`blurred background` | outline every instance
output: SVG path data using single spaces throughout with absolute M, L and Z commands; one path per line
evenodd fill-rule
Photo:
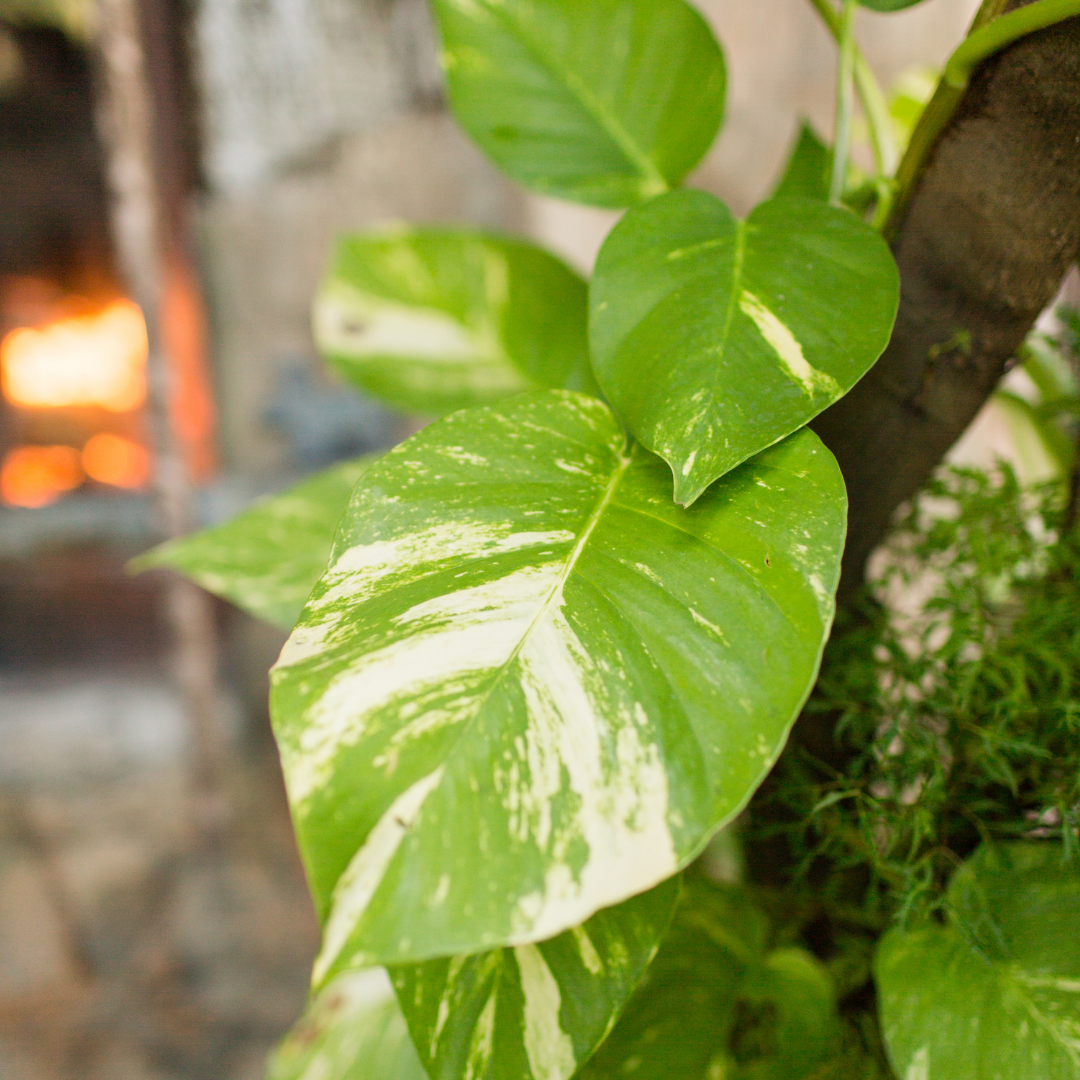
M 230 517 L 253 499 L 341 458 L 391 445 L 413 424 L 331 381 L 312 350 L 308 309 L 335 233 L 397 219 L 472 223 L 531 235 L 586 272 L 614 216 L 523 194 L 499 176 L 456 128 L 442 101 L 435 39 L 425 0 L 0 0 L 0 1076 L 5 1080 L 256 1080 L 267 1052 L 302 1009 L 317 932 L 293 843 L 266 712 L 266 675 L 282 636 L 158 572 L 129 578 L 124 562 L 169 534 Z M 770 191 L 804 118 L 827 137 L 831 128 L 835 50 L 806 0 L 698 0 L 726 46 L 730 104 L 723 135 L 694 180 L 742 213 Z M 961 37 L 978 0 L 931 0 L 899 16 L 861 12 L 858 35 L 883 84 L 924 85 Z M 966 461 L 1011 455 L 1029 480 L 1049 469 L 1044 451 L 1021 435 L 1001 403 L 989 405 L 958 452 Z

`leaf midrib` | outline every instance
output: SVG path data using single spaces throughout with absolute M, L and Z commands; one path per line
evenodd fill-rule
M 736 219 L 735 238 L 731 277 L 731 288 L 723 327 L 719 340 L 712 350 L 722 359 L 725 354 L 733 325 L 736 307 L 742 291 L 743 268 L 745 259 L 747 224 L 746 219 Z M 720 367 L 718 363 L 714 369 L 710 387 L 710 395 L 714 402 L 720 378 Z
M 618 487 L 633 461 L 632 451 L 625 447 L 616 453 L 618 463 L 607 486 L 586 523 L 574 548 L 566 558 L 565 566 L 540 604 L 536 614 L 508 657 L 492 676 L 489 687 L 475 708 L 471 717 L 465 722 L 446 750 L 442 759 L 445 764 L 453 757 L 464 740 L 468 737 L 483 713 L 489 700 L 512 664 L 516 661 L 534 629 L 547 614 L 554 600 L 561 593 L 566 581 L 580 557 L 586 545 L 598 526 L 605 511 L 612 503 Z M 330 889 L 332 907 L 334 894 L 341 875 Z M 366 835 L 357 846 L 357 852 L 363 847 L 367 839 Z
M 673 523 L 657 517 L 639 508 L 622 503 L 616 503 L 618 507 L 638 516 L 654 521 L 694 540 L 723 560 L 731 567 L 736 576 L 749 583 L 755 592 L 780 614 L 781 618 L 798 634 L 799 629 L 789 615 L 780 605 L 776 598 L 770 594 L 763 584 L 754 577 L 747 568 L 738 562 L 732 555 L 713 545 L 699 536 Z M 666 595 L 672 595 L 664 589 Z M 688 609 L 690 605 L 682 604 Z
M 526 27 L 510 13 L 502 10 L 492 12 L 502 20 L 509 33 L 519 41 L 541 66 L 547 69 L 612 141 L 643 180 L 651 186 L 647 194 L 658 195 L 670 190 L 668 181 L 619 120 L 579 77 L 559 63 L 537 40 L 528 34 Z

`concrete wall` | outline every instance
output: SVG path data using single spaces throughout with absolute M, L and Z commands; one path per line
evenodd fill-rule
M 286 373 L 298 366 L 316 378 L 308 326 L 308 306 L 335 233 L 383 220 L 466 221 L 529 232 L 585 270 L 615 216 L 518 193 L 491 168 L 456 129 L 441 105 L 434 39 L 424 0 L 203 0 L 196 16 L 204 110 L 205 165 L 211 188 L 202 210 L 201 229 L 215 332 L 226 455 L 233 465 L 246 471 L 273 468 L 288 452 L 264 420 L 267 409 L 281 393 Z M 722 137 L 692 182 L 722 195 L 740 214 L 769 192 L 802 116 L 827 134 L 831 129 L 835 48 L 806 0 L 699 0 L 724 44 L 729 66 L 728 116 Z M 858 37 L 885 83 L 915 63 L 940 64 L 962 35 L 978 0 L 928 0 L 908 12 L 887 16 L 860 12 Z

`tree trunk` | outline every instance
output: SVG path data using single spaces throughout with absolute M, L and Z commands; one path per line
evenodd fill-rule
M 837 457 L 847 481 L 850 500 L 850 528 L 840 595 L 849 599 L 863 582 L 867 557 L 884 536 L 895 509 L 916 492 L 984 404 L 1042 310 L 1051 302 L 1070 266 L 1080 257 L 1080 17 L 1017 41 L 981 67 L 936 146 L 901 223 L 894 246 L 902 281 L 900 310 L 892 341 L 880 361 L 852 392 L 812 424 Z

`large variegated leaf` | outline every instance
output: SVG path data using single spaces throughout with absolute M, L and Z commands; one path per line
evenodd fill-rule
M 724 108 L 725 72 L 721 49 L 700 15 L 681 0 L 434 0 L 443 36 L 443 58 L 452 106 L 461 124 L 498 165 L 523 185 L 546 194 L 609 208 L 630 205 L 675 187 L 704 156 L 719 129 Z
M 268 1063 L 267 1080 L 428 1080 L 415 1051 L 386 973 L 382 968 L 343 974 L 316 997 L 301 1020 L 276 1050 Z
M 767 949 L 768 923 L 739 889 L 712 885 L 688 875 L 687 887 L 669 935 L 624 1014 L 607 1041 L 580 1074 L 582 1080 L 717 1080 L 802 1080 L 813 1075 L 831 1056 L 837 1037 L 835 993 L 829 974 L 814 957 L 800 948 Z
M 813 434 L 805 430 L 734 472 L 688 512 L 670 502 L 664 464 L 640 448 L 628 449 L 616 419 L 602 402 L 577 394 L 549 391 L 457 413 L 425 429 L 381 459 L 358 486 L 339 531 L 330 563 L 272 673 L 272 709 L 300 843 L 326 932 L 317 981 L 346 965 L 413 961 L 547 939 L 674 875 L 746 801 L 773 763 L 812 684 L 831 619 L 845 524 L 845 492 L 834 460 Z
M 481 1080 L 568 1080 L 610 1031 L 653 956 L 670 922 L 679 893 L 678 877 L 642 895 L 597 913 L 586 923 L 549 941 L 390 969 L 415 1044 L 431 1080 L 458 1080 L 466 1076 Z
M 700 191 L 679 191 L 630 211 L 611 233 L 600 252 L 592 287 L 590 330 L 595 374 L 608 399 L 638 439 L 672 465 L 676 501 L 689 506 L 718 476 L 797 429 L 843 395 L 865 374 L 887 345 L 898 305 L 898 272 L 887 246 L 878 234 L 847 211 L 803 198 L 775 198 L 758 206 L 746 221 L 737 221 L 719 199 Z
M 1074 1080 L 1080 1073 L 1080 864 L 1064 861 L 1062 847 L 1055 843 L 1013 843 L 984 847 L 955 874 L 948 893 L 949 924 L 892 931 L 881 941 L 875 967 L 882 1024 L 891 1063 L 902 1080 Z
M 283 493 L 265 498 L 230 521 L 159 546 L 131 562 L 134 572 L 165 565 L 179 571 L 209 591 L 228 600 L 255 616 L 290 631 L 313 587 L 327 567 L 334 534 L 355 485 L 375 457 L 362 457 L 334 466 Z
M 595 392 L 587 351 L 587 295 L 584 281 L 556 257 L 527 242 L 461 229 L 433 228 L 397 228 L 377 233 L 346 236 L 338 242 L 332 267 L 314 303 L 314 333 L 318 348 L 345 378 L 396 407 L 436 415 L 534 388 L 560 388 Z

